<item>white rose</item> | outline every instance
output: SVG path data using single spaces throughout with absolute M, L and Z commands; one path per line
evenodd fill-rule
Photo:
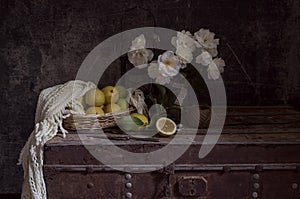
M 159 69 L 158 63 L 154 62 L 152 62 L 148 68 L 148 74 L 150 78 L 155 79 L 155 81 L 156 83 L 164 85 L 164 84 L 169 83 L 170 83 L 170 78 L 172 77 L 166 77 L 160 74 Z
M 147 66 L 146 64 L 150 61 L 152 60 L 153 56 L 153 52 L 151 50 L 145 49 L 139 49 L 131 51 L 130 50 L 127 54 L 128 56 L 128 60 L 136 67 L 139 68 L 143 68 Z
M 173 37 L 171 41 L 171 42 L 176 48 L 176 54 L 181 58 L 184 63 L 189 63 L 192 61 L 193 57 L 192 53 L 195 49 L 196 42 L 193 38 L 192 34 L 188 31 L 184 31 L 184 29 L 182 32 L 178 32 L 176 37 Z
M 217 48 L 213 48 L 209 49 L 204 49 L 208 52 L 209 52 L 212 57 L 216 57 L 218 54 Z
M 177 47 L 176 53 L 182 60 L 185 63 L 191 63 L 192 59 L 193 61 L 193 55 L 191 50 L 190 52 L 190 49 L 179 47 L 178 49 Z
M 219 44 L 219 39 L 214 39 L 215 34 L 209 31 L 210 30 L 203 29 L 198 30 L 200 31 L 195 32 L 194 36 L 198 42 L 197 48 L 198 47 L 202 47 L 206 49 L 216 49 Z
M 211 79 L 215 80 L 219 78 L 220 76 L 220 72 L 217 66 L 214 62 L 211 62 L 208 67 L 207 70 L 208 75 L 208 79 Z
M 202 64 L 204 66 L 208 66 L 212 61 L 212 57 L 207 51 L 203 51 L 200 55 L 196 57 L 196 63 Z
M 221 73 L 225 72 L 224 71 L 224 67 L 227 65 L 225 65 L 225 61 L 221 58 L 215 58 L 213 61 L 216 65 L 220 72 Z
M 166 51 L 166 52 L 159 56 L 158 58 L 158 62 L 159 70 L 160 74 L 164 76 L 165 77 L 172 77 L 177 75 L 178 74 L 181 67 L 181 63 L 179 59 L 174 53 L 175 52 L 170 51 Z
M 142 34 L 141 34 L 132 41 L 132 46 L 131 44 L 130 51 L 131 51 L 139 49 L 144 49 L 146 46 L 146 40 L 144 35 Z
M 175 46 L 177 48 L 186 48 L 190 50 L 190 51 L 194 51 L 195 50 L 195 46 L 196 42 L 195 41 L 192 37 L 192 35 L 188 30 L 187 32 L 183 31 L 182 32 L 178 32 L 177 34 Z

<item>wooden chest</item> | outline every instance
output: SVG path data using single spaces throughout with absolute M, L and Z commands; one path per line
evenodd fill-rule
M 300 113 L 288 107 L 229 107 L 224 130 L 218 142 L 209 155 L 200 160 L 197 155 L 201 146 L 206 130 L 201 128 L 194 142 L 184 154 L 173 164 L 157 171 L 139 174 L 116 171 L 104 165 L 93 157 L 82 144 L 76 133 L 70 134 L 64 139 L 57 137 L 47 143 L 45 147 L 45 154 L 44 174 L 49 199 L 75 199 L 79 198 L 104 199 L 117 199 L 121 198 L 148 199 L 162 198 L 167 199 L 180 199 L 184 198 L 197 199 L 248 199 L 253 198 L 276 199 L 300 199 Z M 112 141 L 117 145 L 138 152 L 145 151 L 149 149 L 155 150 L 169 142 L 171 138 L 164 138 L 158 137 L 157 140 L 130 140 L 116 139 Z M 96 136 L 98 132 L 91 132 L 84 135 L 84 139 L 88 139 L 95 145 L 99 144 L 101 139 Z M 108 135 L 116 136 L 114 129 L 107 130 Z

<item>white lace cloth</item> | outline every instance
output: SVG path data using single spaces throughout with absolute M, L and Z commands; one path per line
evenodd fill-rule
M 90 82 L 85 82 L 78 80 L 70 81 L 64 84 L 45 89 L 40 94 L 37 106 L 35 118 L 35 127 L 23 149 L 21 151 L 18 164 L 22 164 L 24 172 L 24 179 L 22 187 L 22 199 L 45 199 L 47 198 L 45 182 L 43 176 L 43 152 L 44 144 L 55 136 L 60 128 L 61 131 L 64 138 L 67 132 L 62 126 L 63 115 L 66 107 L 72 107 L 73 113 L 83 114 L 83 109 L 81 104 L 76 99 L 84 95 L 89 90 L 96 87 L 96 85 Z

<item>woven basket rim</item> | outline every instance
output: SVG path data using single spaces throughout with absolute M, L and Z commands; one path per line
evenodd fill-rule
M 107 113 L 99 115 L 100 114 L 86 114 L 88 115 L 82 114 L 71 114 L 63 120 L 63 127 L 66 129 L 70 130 L 91 129 L 102 129 L 110 127 L 116 126 L 116 120 L 121 118 L 122 116 L 126 116 L 126 114 L 129 114 L 137 109 L 133 108 L 135 107 L 129 107 L 129 109 L 128 109 L 114 113 Z M 95 126 L 95 124 L 97 124 L 100 126 Z
M 136 109 L 132 107 L 130 107 L 130 108 L 123 111 L 121 111 L 113 113 L 96 114 L 70 114 L 70 118 L 72 115 L 73 119 L 74 117 L 81 118 L 101 118 L 110 117 L 122 115 L 127 112 L 130 113 Z

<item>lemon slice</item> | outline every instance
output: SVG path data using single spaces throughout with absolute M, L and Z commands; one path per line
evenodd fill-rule
M 136 124 L 140 126 L 144 126 L 149 124 L 148 118 L 144 115 L 142 114 L 137 113 L 134 113 L 130 114 L 130 115 Z
M 156 127 L 160 135 L 164 136 L 168 136 L 172 135 L 176 132 L 177 128 L 175 122 L 170 119 L 165 117 L 162 117 L 158 119 L 156 123 Z

